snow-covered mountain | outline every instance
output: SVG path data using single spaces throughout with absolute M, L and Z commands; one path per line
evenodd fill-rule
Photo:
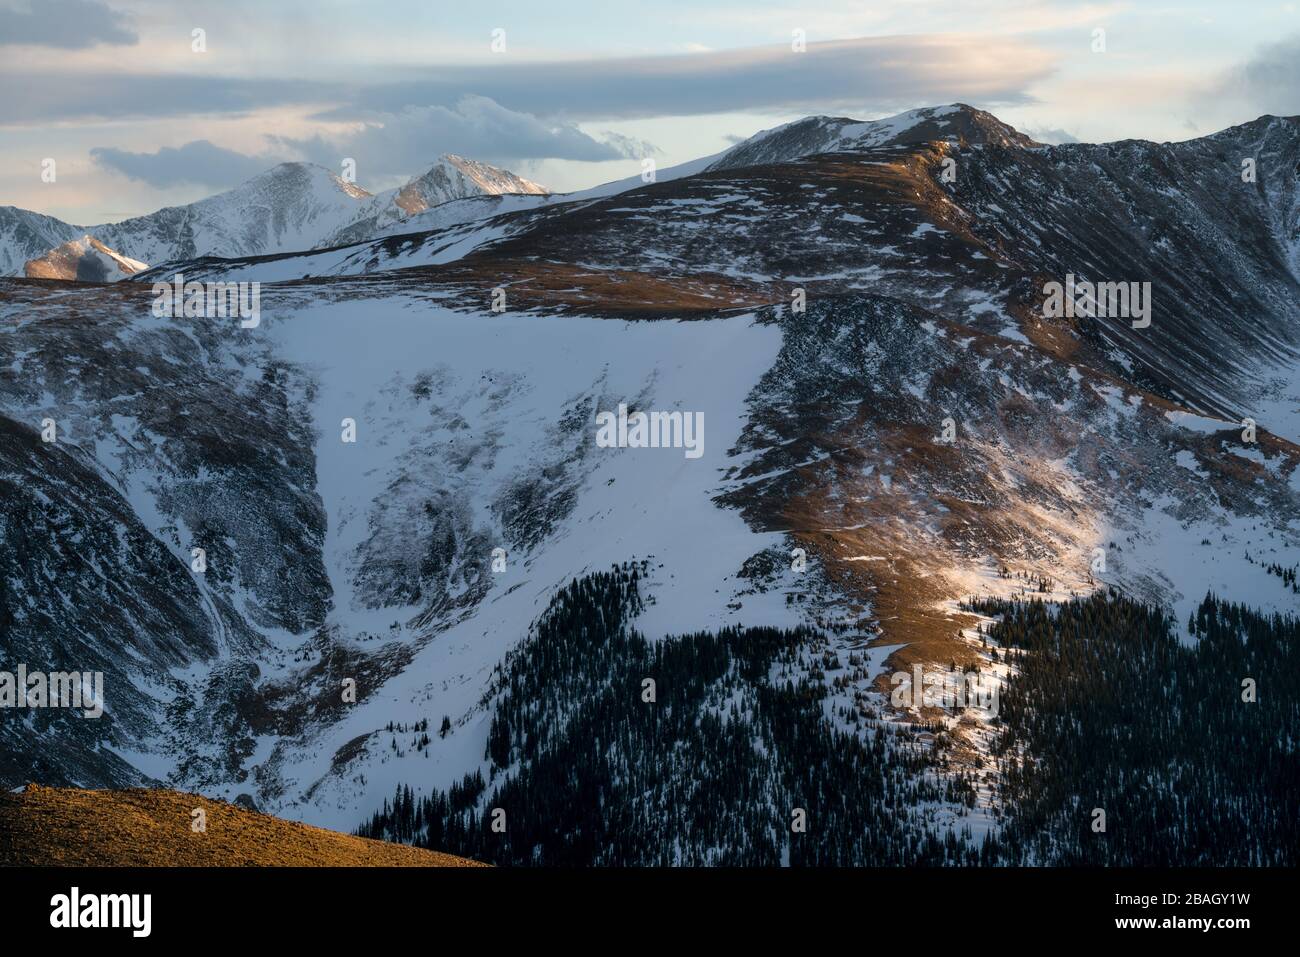
M 812 116 L 758 133 L 728 150 L 708 166 L 709 171 L 792 161 L 822 153 L 851 152 L 892 145 L 904 146 L 940 141 L 959 146 L 999 145 L 1028 148 L 1037 145 L 1033 140 L 986 112 L 961 104 L 913 110 L 880 120 L 862 121 L 842 117 Z
M 405 230 L 406 221 L 430 210 L 458 200 L 515 195 L 546 197 L 550 193 L 544 187 L 504 170 L 447 153 L 426 172 L 410 180 L 403 187 L 376 194 L 354 220 L 314 245 L 324 247 L 343 245 Z M 463 204 L 441 212 L 446 225 L 469 221 L 463 218 L 467 214 L 477 218 L 480 210 Z M 422 225 L 411 224 L 414 230 Z
M 462 200 L 507 196 L 536 197 L 511 207 L 530 209 L 613 196 L 645 185 L 639 176 L 571 194 L 554 196 L 544 187 L 503 169 L 447 153 L 426 171 L 397 188 L 373 194 L 312 163 L 284 163 L 234 189 L 184 207 L 171 207 L 115 224 L 80 227 L 9 206 L 8 223 L 1 221 L 0 252 L 14 263 L 1 274 L 20 275 L 22 262 L 39 257 L 61 242 L 88 232 L 130 258 L 155 265 L 207 257 L 235 259 L 350 245 L 391 235 L 467 225 L 509 210 L 492 203 L 458 203 L 427 217 L 420 214 Z M 819 115 L 759 133 L 723 153 L 657 172 L 656 181 L 664 183 L 703 172 L 797 160 L 810 155 L 943 140 L 958 144 L 1034 145 L 1033 141 L 984 112 L 960 105 L 909 111 L 887 119 L 866 121 Z
M 28 261 L 24 267 L 24 273 L 27 277 L 95 282 L 117 281 L 140 272 L 147 268 L 147 264 L 124 257 L 87 233 L 78 239 L 71 240 L 48 252 L 44 256 Z
M 90 233 L 131 258 L 154 265 L 204 257 L 234 259 L 347 245 L 401 233 L 465 225 L 505 211 L 498 204 L 466 203 L 441 210 L 434 218 L 420 214 L 458 200 L 505 196 L 537 197 L 515 208 L 538 208 L 556 203 L 580 202 L 616 195 L 645 185 L 639 175 L 572 194 L 554 196 L 545 187 L 505 170 L 448 153 L 403 186 L 374 194 L 344 181 L 325 168 L 306 163 L 285 163 L 230 191 L 184 207 L 172 207 L 116 224 L 80 227 L 11 207 L 0 210 L 0 251 L 0 275 L 20 275 L 23 263 L 78 235 Z M 658 171 L 656 180 L 664 183 L 701 172 L 796 160 L 813 154 L 946 140 L 959 144 L 997 143 L 1030 146 L 1034 142 L 985 112 L 956 105 L 909 111 L 887 119 L 866 122 L 839 117 L 815 116 L 759 133 L 723 153 Z
M 448 201 L 486 195 L 525 194 L 544 195 L 550 192 L 542 186 L 504 170 L 451 154 L 446 154 L 436 164 L 423 174 L 412 180 L 394 194 L 393 202 L 409 216 Z
M 994 829 L 990 728 L 971 717 L 892 707 L 888 673 L 928 664 L 1010 678 L 1015 659 L 999 653 L 964 600 L 972 595 L 1065 597 L 1109 584 L 1186 622 L 1208 591 L 1270 613 L 1300 609 L 1286 576 L 1300 555 L 1300 313 L 1296 267 L 1300 119 L 1268 117 L 1188 143 L 1039 146 L 977 111 L 957 107 L 913 113 L 884 127 L 816 118 L 762 136 L 681 176 L 583 197 L 463 197 L 411 217 L 450 216 L 427 229 L 325 250 L 170 263 L 118 284 L 82 289 L 6 281 L 0 301 L 0 635 L 6 659 L 105 671 L 106 719 L 96 724 L 45 711 L 26 723 L 0 721 L 0 781 L 118 785 L 149 781 L 255 803 L 278 814 L 350 830 L 380 808 L 400 783 L 444 790 L 471 774 L 525 788 L 536 743 L 560 740 L 577 705 L 641 722 L 641 678 L 660 674 L 662 700 L 726 746 L 680 765 L 622 768 L 692 807 L 736 808 L 698 784 L 743 764 L 762 814 L 727 821 L 763 848 L 791 788 L 829 808 L 841 792 L 795 760 L 812 743 L 871 747 L 843 776 L 880 784 L 875 796 L 908 826 L 951 834 Z M 178 270 L 191 280 L 260 280 L 261 321 L 153 317 L 149 283 Z M 755 634 L 752 656 L 704 655 L 716 672 L 668 680 L 673 662 L 619 632 L 596 648 L 597 627 L 622 618 L 647 640 L 745 627 L 807 631 Z M 1066 278 L 1151 282 L 1151 324 L 1135 328 L 1128 316 L 1045 316 L 1044 283 Z M 700 416 L 702 451 L 601 443 L 598 415 L 621 408 Z M 578 680 L 551 652 L 588 639 L 596 662 L 614 644 L 627 667 Z M 633 830 L 664 811 L 635 797 L 601 812 Z M 755 738 L 736 722 L 775 701 L 786 709 Z M 925 855 L 911 832 L 879 852 L 894 859 Z M 902 814 L 894 771 L 906 766 L 916 791 Z M 577 744 L 602 756 L 619 750 L 622 733 Z M 698 860 L 731 861 L 731 847 L 700 849 Z M 1241 181 L 1241 157 L 1256 158 L 1258 181 Z M 528 791 L 529 808 L 555 797 Z
M 356 215 L 358 208 L 371 194 L 322 167 L 306 163 L 283 163 L 231 190 L 183 207 L 168 207 L 148 215 L 88 230 L 125 255 L 150 263 L 212 255 L 251 255 L 309 248 Z
M 22 276 L 26 261 L 39 257 L 58 246 L 83 234 L 84 230 L 52 217 L 11 206 L 0 206 L 0 276 Z
M 0 208 L 0 262 L 4 275 L 22 275 L 24 262 L 41 257 L 63 242 L 89 233 L 127 259 L 153 264 L 212 256 L 231 258 L 307 250 L 384 234 L 406 219 L 452 200 L 512 194 L 546 196 L 546 189 L 514 174 L 483 163 L 448 155 L 402 187 L 373 194 L 312 163 L 283 163 L 233 189 L 186 206 L 164 208 L 146 216 L 90 227 L 75 226 L 12 207 Z

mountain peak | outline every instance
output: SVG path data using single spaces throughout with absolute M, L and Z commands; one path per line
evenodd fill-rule
M 454 154 L 446 153 L 424 173 L 413 178 L 396 193 L 393 202 L 408 216 L 449 201 L 487 195 L 522 194 L 545 195 L 550 192 L 546 188 L 506 170 Z
M 255 189 L 282 185 L 287 188 L 305 190 L 339 190 L 353 199 L 367 199 L 373 194 L 354 183 L 348 182 L 331 170 L 318 164 L 302 161 L 285 161 L 246 181 L 228 192 L 237 192 L 247 189 Z
M 1030 148 L 1041 145 L 985 111 L 960 103 L 916 109 L 885 118 L 865 121 L 844 117 L 816 115 L 758 133 L 734 147 L 708 168 L 717 170 L 789 161 L 819 153 L 851 151 L 893 145 L 910 145 L 934 141 L 947 141 L 964 145 L 994 145 Z
M 88 282 L 109 282 L 123 279 L 147 268 L 147 264 L 123 256 L 88 233 L 59 245 L 40 257 L 26 261 L 23 274 L 29 278 L 73 280 Z

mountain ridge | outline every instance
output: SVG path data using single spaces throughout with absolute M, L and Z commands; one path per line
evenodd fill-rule
M 24 275 L 29 278 L 72 280 L 88 282 L 116 281 L 147 269 L 146 264 L 124 257 L 89 234 L 85 234 L 81 237 L 67 242 L 36 259 L 28 260 L 24 265 Z
M 21 275 L 26 262 L 42 258 L 64 243 L 88 235 L 127 258 L 151 265 L 217 254 L 226 257 L 297 251 L 336 244 L 359 230 L 363 236 L 443 203 L 473 196 L 492 196 L 517 191 L 522 194 L 547 195 L 544 187 L 487 164 L 446 155 L 404 185 L 375 195 L 318 164 L 296 161 L 282 162 L 233 188 L 184 206 L 164 207 L 146 215 L 95 226 L 78 226 L 15 207 L 0 207 L 0 264 L 8 275 Z
M 489 218 L 493 208 L 461 204 L 434 221 L 421 215 L 441 205 L 490 196 L 536 196 L 541 203 L 524 204 L 523 209 L 601 199 L 644 186 L 638 176 L 567 194 L 556 194 L 511 172 L 446 153 L 436 163 L 403 185 L 375 194 L 347 182 L 322 166 L 296 161 L 282 163 L 234 188 L 183 207 L 165 207 L 145 216 L 93 227 L 77 226 L 17 207 L 0 207 L 0 274 L 21 275 L 24 262 L 41 257 L 58 245 L 88 233 L 125 256 L 152 266 L 214 256 L 227 259 L 334 248 L 389 236 L 414 233 L 430 226 L 455 227 Z M 958 147 L 1000 146 L 1030 150 L 1049 149 L 982 110 L 960 103 L 911 110 L 874 121 L 817 114 L 760 132 L 718 154 L 660 171 L 656 181 L 771 163 L 796 161 L 819 154 L 847 153 L 891 145 L 908 146 L 943 141 Z M 1200 138 L 1236 137 L 1247 128 L 1300 122 L 1300 118 L 1269 115 Z M 195 235 L 195 209 L 200 220 L 211 209 L 210 238 Z M 253 222 L 234 223 L 219 207 L 235 205 L 241 219 L 254 210 Z M 1130 144 L 1160 145 L 1148 140 L 1121 140 L 1108 144 L 1064 144 L 1103 147 Z M 340 193 L 361 205 L 356 209 L 332 202 Z M 1300 244 L 1298 240 L 1292 268 L 1300 275 Z M 287 196 L 277 203 L 275 193 Z

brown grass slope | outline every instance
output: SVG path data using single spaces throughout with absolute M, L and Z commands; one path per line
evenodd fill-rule
M 486 866 L 460 857 L 348 835 L 277 818 L 194 795 L 164 789 L 88 790 L 30 785 L 21 793 L 0 794 L 0 866 L 366 866 L 469 867 Z M 191 830 L 192 812 L 198 807 L 206 813 L 206 832 Z

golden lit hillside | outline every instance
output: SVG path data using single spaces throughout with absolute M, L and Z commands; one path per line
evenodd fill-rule
M 160 789 L 88 790 L 30 785 L 21 793 L 0 794 L 0 865 L 171 866 L 353 866 L 476 867 L 485 865 L 463 858 L 390 843 L 364 839 L 277 818 L 194 795 Z M 206 831 L 193 830 L 196 808 L 206 815 Z

